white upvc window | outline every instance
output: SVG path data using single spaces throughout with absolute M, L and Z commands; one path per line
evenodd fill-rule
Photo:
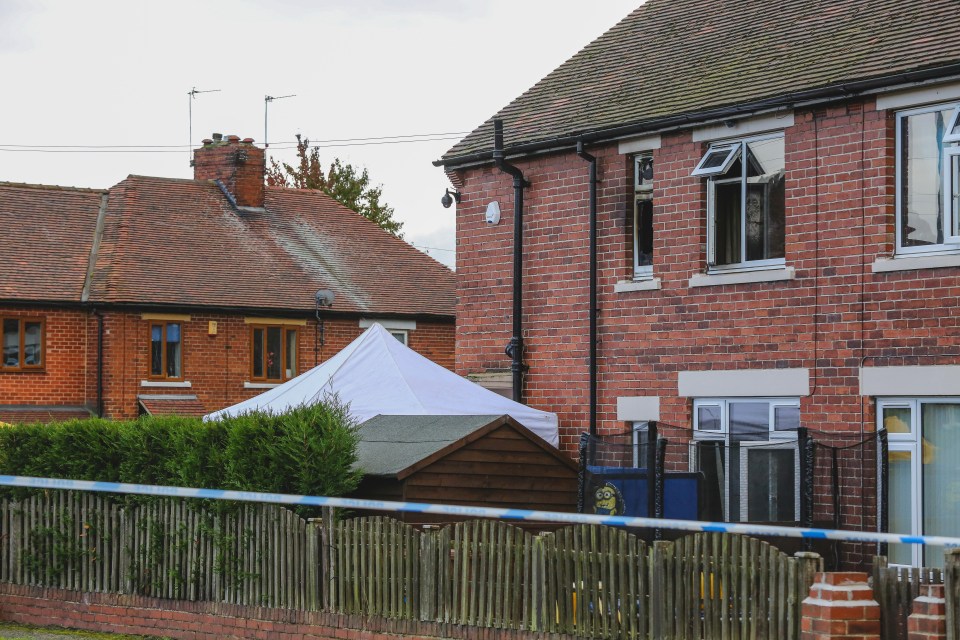
M 955 536 L 960 530 L 960 479 L 956 472 L 960 457 L 960 398 L 883 398 L 877 400 L 877 428 L 886 428 L 888 435 L 888 496 L 889 532 L 902 534 Z M 888 551 L 890 562 L 895 564 L 942 567 L 944 548 L 918 545 L 890 544 Z
M 711 145 L 691 174 L 707 179 L 707 264 L 710 272 L 781 268 L 785 265 L 785 150 L 783 133 L 776 133 L 733 141 L 718 142 Z
M 634 157 L 634 206 L 633 229 L 633 256 L 634 280 L 650 280 L 653 276 L 653 215 L 654 211 L 653 192 L 654 168 L 652 154 L 639 154 Z
M 960 252 L 960 105 L 948 104 L 909 109 L 897 113 L 896 126 L 897 166 L 896 197 L 896 254 Z
M 799 457 L 797 451 L 797 435 L 800 424 L 800 406 L 798 398 L 704 398 L 695 400 L 693 406 L 693 421 L 696 456 L 691 457 L 691 470 L 703 473 L 707 483 L 722 487 L 724 517 L 727 521 L 772 522 L 797 522 L 800 517 Z

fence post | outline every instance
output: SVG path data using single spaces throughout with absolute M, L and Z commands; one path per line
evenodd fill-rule
M 666 599 L 662 597 L 670 587 L 667 583 L 667 578 L 670 573 L 667 560 L 668 553 L 673 546 L 671 542 L 663 541 L 655 541 L 651 547 L 650 576 L 648 584 L 648 605 L 650 632 L 650 640 L 663 640 L 667 638 L 666 612 L 664 605 Z
M 307 582 L 306 587 L 306 606 L 308 610 L 320 610 L 323 590 L 324 564 L 321 554 L 321 546 L 318 542 L 323 534 L 322 520 L 318 518 L 311 518 L 307 520 L 306 535 L 305 573 Z
M 322 526 L 321 533 L 322 549 L 321 576 L 323 609 L 329 611 L 336 610 L 334 596 L 336 580 L 335 570 L 334 525 L 334 510 L 330 507 L 321 507 L 321 514 Z
M 798 576 L 799 586 L 803 594 L 808 593 L 810 588 L 814 581 L 815 574 L 823 571 L 824 560 L 818 553 L 807 551 L 795 552 L 795 556 L 799 561 Z
M 944 577 L 946 608 L 947 640 L 960 640 L 960 591 L 960 548 L 953 548 L 946 551 L 945 558 Z

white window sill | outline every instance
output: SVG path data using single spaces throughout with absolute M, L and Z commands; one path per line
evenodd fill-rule
M 142 380 L 139 386 L 146 388 L 191 388 L 193 384 L 189 381 L 162 381 Z
M 280 386 L 280 383 L 262 383 L 245 381 L 243 385 L 245 389 L 271 389 Z
M 697 274 L 691 277 L 688 286 L 692 288 L 699 287 L 725 285 L 771 282 L 792 280 L 796 278 L 795 268 L 791 267 L 781 267 L 783 268 L 767 269 L 750 271 L 704 274 Z
M 880 273 L 939 268 L 960 267 L 960 252 L 931 255 L 903 255 L 892 258 L 879 258 L 872 264 L 872 272 Z
M 626 281 L 619 282 L 614 285 L 614 293 L 622 293 L 638 291 L 644 291 L 657 290 L 661 289 L 661 282 L 660 278 L 652 278 L 644 280 Z

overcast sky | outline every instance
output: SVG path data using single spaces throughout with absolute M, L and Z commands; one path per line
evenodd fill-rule
M 569 0 L 245 0 L 210 2 L 169 0 L 142 2 L 0 0 L 0 61 L 4 85 L 0 140 L 0 180 L 105 188 L 132 174 L 191 178 L 188 156 L 190 89 L 220 91 L 196 95 L 192 103 L 192 144 L 217 132 L 264 140 L 264 96 L 297 95 L 269 104 L 269 154 L 290 161 L 294 152 L 283 148 L 300 132 L 314 142 L 449 133 L 444 140 L 395 144 L 353 144 L 323 148 L 320 156 L 365 166 L 404 225 L 405 238 L 451 266 L 454 258 L 454 208 L 444 210 L 439 202 L 448 183 L 442 171 L 430 164 L 456 141 L 639 5 L 641 0 L 604 0 L 592 3 Z M 140 145 L 155 147 L 144 152 L 49 148 L 53 146 Z M 44 147 L 42 153 L 14 145 Z

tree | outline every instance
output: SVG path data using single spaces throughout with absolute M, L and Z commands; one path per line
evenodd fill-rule
M 394 219 L 394 208 L 381 201 L 383 185 L 371 186 L 367 168 L 359 170 L 348 163 L 342 163 L 338 157 L 331 163 L 328 170 L 324 172 L 317 148 L 310 149 L 309 140 L 297 133 L 297 166 L 279 162 L 272 156 L 266 172 L 266 183 L 271 186 L 305 189 L 319 189 L 339 202 L 377 224 L 386 231 L 399 238 L 403 237 L 401 230 L 403 223 Z

